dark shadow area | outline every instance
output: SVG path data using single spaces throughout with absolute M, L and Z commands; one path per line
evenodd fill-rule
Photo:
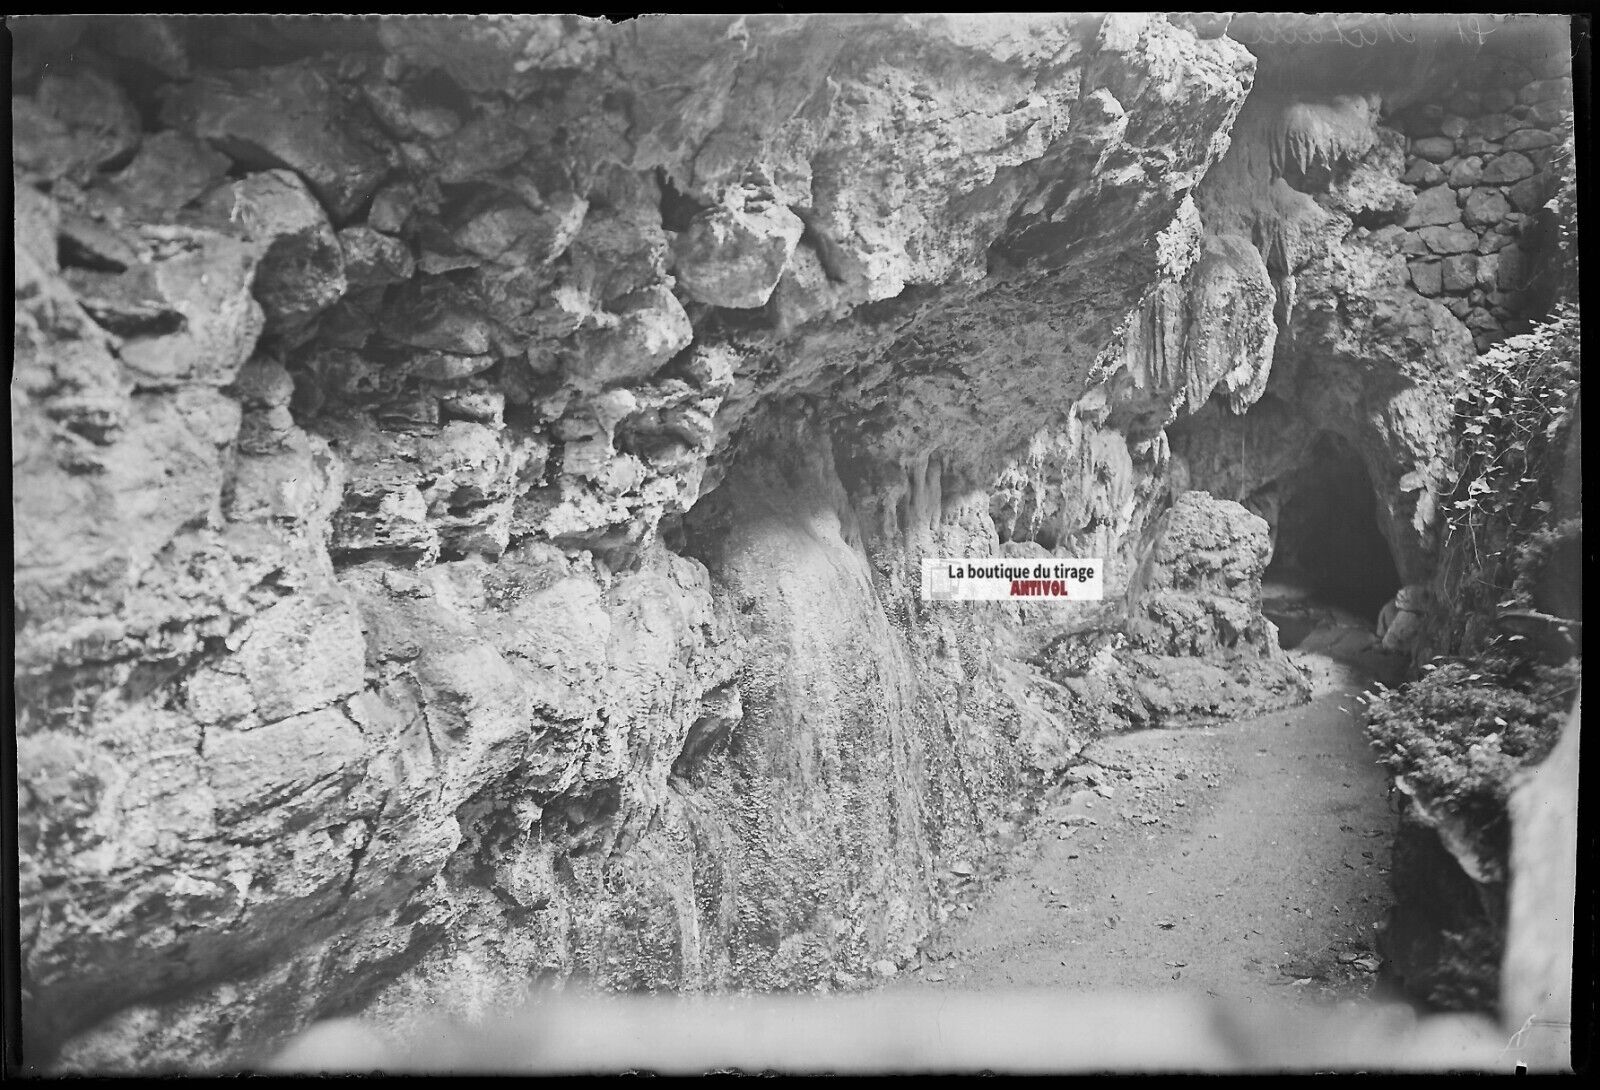
M 1323 603 L 1374 620 L 1402 583 L 1377 521 L 1373 486 L 1358 454 L 1344 440 L 1327 433 L 1314 442 L 1307 464 L 1294 478 L 1279 513 L 1275 555 L 1265 574 L 1266 581 L 1302 585 Z

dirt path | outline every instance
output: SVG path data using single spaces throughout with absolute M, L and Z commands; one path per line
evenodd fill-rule
M 1207 728 L 1153 730 L 1100 739 L 1083 754 L 1088 762 L 1048 802 L 1027 846 L 992 879 L 974 878 L 971 898 L 928 943 L 918 966 L 887 984 L 892 989 L 1055 987 L 1189 992 L 1276 1005 L 1361 997 L 1373 991 L 1381 961 L 1373 947 L 1390 902 L 1387 878 L 1394 819 L 1387 800 L 1388 780 L 1372 759 L 1356 715 L 1375 664 L 1368 631 L 1350 624 L 1320 626 L 1291 656 L 1311 671 L 1315 697 L 1307 706 Z

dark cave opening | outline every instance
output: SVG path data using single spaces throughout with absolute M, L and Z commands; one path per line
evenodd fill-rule
M 1291 481 L 1278 514 L 1275 554 L 1265 574 L 1268 580 L 1303 585 L 1325 604 L 1373 619 L 1402 585 L 1389 545 L 1379 527 L 1373 485 L 1358 453 L 1346 440 L 1326 433 L 1314 442 L 1307 462 Z

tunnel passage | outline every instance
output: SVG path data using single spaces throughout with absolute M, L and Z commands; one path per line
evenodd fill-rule
M 1325 603 L 1373 619 L 1402 585 L 1389 546 L 1379 527 L 1374 488 L 1358 453 L 1346 440 L 1326 432 L 1313 443 L 1306 462 L 1282 487 L 1273 561 L 1265 573 L 1268 580 L 1301 584 Z

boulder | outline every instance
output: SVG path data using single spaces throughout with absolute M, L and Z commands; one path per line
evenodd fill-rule
M 204 76 L 178 87 L 169 94 L 162 109 L 162 119 L 175 128 L 206 141 L 241 165 L 258 169 L 289 168 L 303 177 L 337 223 L 350 221 L 390 171 L 392 153 L 374 128 L 362 124 L 337 87 L 321 70 L 308 64 L 273 67 L 229 69 L 224 75 Z
M 264 327 L 263 310 L 251 292 L 262 247 L 229 234 L 197 228 L 142 228 L 140 241 L 156 241 L 151 262 L 120 275 L 130 284 L 148 285 L 151 301 L 175 318 L 153 322 L 128 333 L 118 353 L 139 388 L 154 389 L 197 383 L 216 386 L 229 386 L 251 353 Z
M 1478 245 L 1478 236 L 1460 224 L 1451 224 L 1447 226 L 1422 227 L 1416 234 L 1424 245 L 1426 251 L 1436 254 L 1464 253 L 1472 250 Z
M 787 208 L 775 203 L 750 201 L 739 207 L 721 207 L 697 216 L 672 243 L 673 270 L 679 286 L 692 297 L 715 306 L 742 309 L 761 307 L 768 301 L 804 231 L 802 220 Z
M 1526 251 L 1520 246 L 1512 245 L 1500 250 L 1496 284 L 1500 290 L 1509 292 L 1524 290 L 1531 275 Z
M 1478 287 L 1486 290 L 1495 288 L 1498 282 L 1498 274 L 1500 259 L 1499 254 L 1488 254 L 1477 258 L 1477 283 Z
M 436 166 L 439 182 L 455 184 L 483 178 L 515 163 L 530 151 L 529 137 L 508 117 L 502 115 L 478 116 L 448 137 L 431 144 L 431 160 Z
M 166 130 L 146 137 L 132 161 L 110 181 L 108 198 L 154 218 L 176 211 L 211 189 L 226 176 L 230 160 L 206 143 L 181 132 Z
M 1414 140 L 1411 145 L 1412 153 L 1433 163 L 1441 163 L 1450 158 L 1455 152 L 1455 139 L 1444 136 L 1430 136 Z
M 1482 179 L 1486 184 L 1503 185 L 1520 181 L 1536 173 L 1536 168 L 1529 158 L 1521 153 L 1512 151 L 1505 153 L 1489 161 L 1483 170 Z
M 324 210 L 299 176 L 285 169 L 257 173 L 214 190 L 200 204 L 200 212 L 216 222 L 234 224 L 257 246 L 260 257 L 253 291 L 266 317 L 266 332 L 277 334 L 298 328 L 339 300 L 347 288 L 343 251 Z
M 1570 104 L 1573 97 L 1573 84 L 1571 78 L 1563 77 L 1535 81 L 1524 86 L 1517 95 L 1520 103 L 1529 105 L 1547 101 Z
M 1441 264 L 1437 261 L 1412 261 L 1407 264 L 1411 280 L 1417 290 L 1424 295 L 1431 296 L 1439 295 L 1443 289 Z
M 1536 175 L 1521 180 L 1505 189 L 1510 201 L 1521 213 L 1533 213 L 1543 206 L 1548 197 L 1548 178 L 1543 175 Z
M 1539 129 L 1525 129 L 1507 135 L 1501 146 L 1507 151 L 1523 152 L 1555 145 L 1559 142 L 1553 134 Z
M 1437 164 L 1422 158 L 1414 158 L 1401 178 L 1404 183 L 1419 188 L 1424 188 L 1438 185 L 1446 179 L 1446 174 Z
M 1437 186 L 1422 192 L 1401 224 L 1408 229 L 1429 226 L 1459 223 L 1461 219 L 1461 212 L 1455 191 L 1446 186 Z
M 671 291 L 660 285 L 625 296 L 618 310 L 606 315 L 604 323 L 580 332 L 567 366 L 568 372 L 583 383 L 602 385 L 650 377 L 693 340 L 693 330 L 687 315 Z
M 1442 264 L 1442 284 L 1444 291 L 1451 293 L 1461 293 L 1471 290 L 1476 283 L 1477 277 L 1476 256 L 1463 254 L 1446 257 Z
M 1511 210 L 1511 204 L 1500 190 L 1495 188 L 1484 187 L 1471 190 L 1462 211 L 1463 221 L 1469 226 L 1479 228 L 1489 227 L 1501 221 Z
M 1481 116 L 1473 120 L 1468 127 L 1468 135 L 1475 136 L 1490 142 L 1497 142 L 1502 140 L 1510 133 L 1524 126 L 1516 119 L 1506 114 L 1496 113 Z
M 379 325 L 383 334 L 396 343 L 463 356 L 481 356 L 491 351 L 490 324 L 473 300 L 464 292 L 440 278 L 428 278 L 422 283 L 413 282 L 387 300 Z
M 1450 186 L 1455 189 L 1468 188 L 1478 184 L 1482 174 L 1482 160 L 1476 156 L 1468 156 L 1457 163 L 1450 171 L 1448 179 Z
M 41 80 L 36 95 L 38 107 L 43 113 L 61 124 L 71 136 L 73 173 L 81 175 L 92 169 L 101 169 L 127 161 L 138 147 L 143 132 L 137 109 L 115 82 L 91 68 L 70 65 L 65 73 L 47 72 Z
M 1531 124 L 1543 128 L 1552 128 L 1573 114 L 1573 105 L 1570 99 L 1563 101 L 1548 101 L 1540 102 L 1528 108 L 1528 119 Z
M 345 275 L 351 288 L 364 288 L 400 282 L 411 279 L 415 266 L 410 249 L 402 240 L 360 224 L 340 231 L 337 236 L 343 257 Z

